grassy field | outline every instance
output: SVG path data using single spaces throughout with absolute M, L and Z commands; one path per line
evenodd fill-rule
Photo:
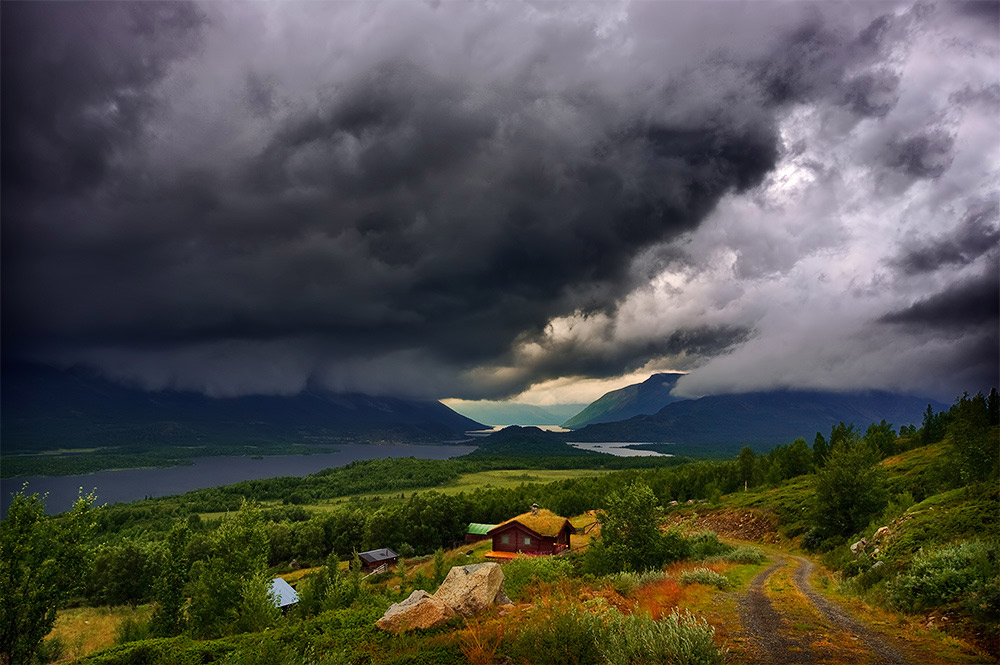
M 145 605 L 134 610 L 128 606 L 108 607 L 86 607 L 72 608 L 59 611 L 53 629 L 45 640 L 59 639 L 64 645 L 63 658 L 77 659 L 101 649 L 107 648 L 113 644 L 117 628 L 120 622 L 127 617 L 133 617 L 144 620 L 148 619 L 151 613 L 151 606 Z
M 516 487 L 523 484 L 541 484 L 576 478 L 587 477 L 609 473 L 605 470 L 579 469 L 555 470 L 495 470 L 464 474 L 454 480 L 438 486 L 415 489 L 404 492 L 392 492 L 349 495 L 327 501 L 302 505 L 306 510 L 321 511 L 338 510 L 362 500 L 398 498 L 402 494 L 409 496 L 431 491 L 447 494 L 455 494 L 472 491 L 481 488 L 505 488 Z M 225 513 L 220 512 L 200 513 L 201 519 L 220 519 Z M 280 505 L 278 501 L 264 501 L 261 505 Z

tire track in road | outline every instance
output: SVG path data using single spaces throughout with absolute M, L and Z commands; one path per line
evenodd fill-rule
M 909 661 L 894 648 L 887 643 L 884 635 L 852 618 L 841 608 L 819 594 L 811 585 L 809 578 L 814 567 L 813 563 L 802 557 L 792 556 L 800 564 L 793 579 L 797 587 L 830 624 L 839 629 L 858 638 L 861 642 L 877 659 L 873 662 L 886 665 L 909 665 Z
M 773 607 L 764 589 L 768 579 L 775 571 L 785 565 L 787 561 L 783 558 L 760 573 L 753 579 L 747 592 L 738 603 L 739 613 L 742 626 L 763 663 L 774 665 L 795 665 L 813 663 L 816 658 L 808 646 L 789 637 L 789 631 L 781 616 Z

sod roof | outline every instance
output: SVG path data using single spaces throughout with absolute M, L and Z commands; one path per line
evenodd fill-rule
M 540 509 L 537 514 L 529 512 L 510 519 L 490 529 L 490 534 L 499 531 L 516 522 L 544 537 L 557 537 L 566 525 L 573 534 L 575 530 L 566 518 L 560 516 L 547 509 Z

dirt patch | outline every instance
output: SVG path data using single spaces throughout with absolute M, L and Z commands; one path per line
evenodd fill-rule
M 691 513 L 682 513 L 668 514 L 666 522 L 668 526 L 676 526 L 685 531 L 711 530 L 723 537 L 765 543 L 776 543 L 780 540 L 776 526 L 777 520 L 775 516 L 748 510 L 710 510 Z

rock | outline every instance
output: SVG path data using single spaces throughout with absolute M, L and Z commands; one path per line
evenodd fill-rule
M 879 561 L 875 562 L 871 568 L 873 570 L 878 568 L 884 565 L 884 561 Z
M 864 549 L 867 544 L 867 539 L 863 538 L 862 539 L 854 543 L 850 546 L 850 550 L 853 554 L 858 555 Z
M 690 499 L 686 501 L 687 506 L 688 505 L 692 505 L 695 503 L 693 499 Z
M 674 500 L 673 500 L 669 502 L 670 507 L 671 506 L 677 506 L 679 505 L 678 501 Z
M 890 531 L 889 526 L 883 526 L 876 531 L 873 537 L 875 539 L 880 539 L 885 536 L 889 535 Z
M 455 616 L 455 612 L 445 603 L 423 590 L 415 590 L 408 598 L 401 602 L 393 604 L 380 619 L 376 622 L 376 626 L 384 630 L 396 633 L 401 633 L 412 629 L 437 627 Z
M 513 606 L 513 603 L 506 594 L 502 588 L 501 588 L 494 599 L 494 604 L 501 607 L 506 606 Z
M 434 596 L 462 616 L 472 616 L 480 613 L 496 604 L 498 597 L 510 604 L 510 600 L 502 593 L 503 573 L 499 564 L 492 563 L 470 565 L 453 567 Z

